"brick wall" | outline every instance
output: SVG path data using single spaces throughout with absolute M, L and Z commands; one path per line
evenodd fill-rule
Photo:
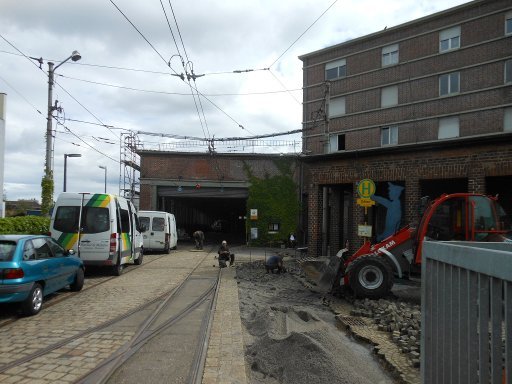
M 461 137 L 502 131 L 503 119 L 491 111 L 495 108 L 512 105 L 511 85 L 504 86 L 503 72 L 504 60 L 512 55 L 512 37 L 504 35 L 504 16 L 510 6 L 510 2 L 505 0 L 472 2 L 460 7 L 354 40 L 304 56 L 304 111 L 305 127 L 309 129 L 304 135 L 304 149 L 323 154 L 326 132 L 339 133 L 363 128 L 364 133 L 346 132 L 347 149 L 369 148 L 380 145 L 380 130 L 375 128 L 396 124 L 405 135 L 399 137 L 399 143 L 411 143 L 423 140 L 434 140 L 437 136 L 437 118 L 443 115 L 461 115 Z M 346 115 L 330 119 L 328 129 L 323 122 L 309 122 L 322 106 L 325 92 L 325 63 L 340 58 L 346 58 L 347 77 L 330 82 L 330 97 L 346 96 Z M 461 25 L 461 48 L 439 54 L 439 32 L 454 25 Z M 460 71 L 460 94 L 447 97 L 439 97 L 439 74 Z M 399 105 L 389 108 L 380 109 L 380 88 L 397 84 Z M 399 43 L 399 64 L 387 67 L 381 67 L 381 53 L 384 46 Z M 488 115 L 493 119 L 482 125 L 480 113 Z M 368 144 L 361 144 L 360 135 L 369 135 Z M 462 114 L 469 111 L 473 116 Z M 422 130 L 428 126 L 428 133 Z
M 420 181 L 431 180 L 434 184 L 439 179 L 446 180 L 464 178 L 468 179 L 468 190 L 463 192 L 486 193 L 485 178 L 491 176 L 512 176 L 512 146 L 504 142 L 499 143 L 476 145 L 475 144 L 441 149 L 428 149 L 398 153 L 391 152 L 365 156 L 361 155 L 358 159 L 350 158 L 329 159 L 325 157 L 320 161 L 307 161 L 306 166 L 307 170 L 305 183 L 309 186 L 310 193 L 308 202 L 310 212 L 315 212 L 309 219 L 309 242 L 311 255 L 320 255 L 322 242 L 321 230 L 322 218 L 322 186 L 333 186 L 352 183 L 354 189 L 352 209 L 352 220 L 354 225 L 350 239 L 351 249 L 354 250 L 363 243 L 357 235 L 357 224 L 364 223 L 364 209 L 356 205 L 357 193 L 356 182 L 365 178 L 371 179 L 375 182 L 392 181 L 405 181 L 404 215 L 406 224 L 418 221 L 417 209 L 420 196 Z M 340 243 L 333 240 L 330 245 L 332 250 L 342 247 Z M 331 221 L 337 220 L 336 213 L 331 210 Z M 335 239 L 335 234 L 331 233 L 331 239 Z M 338 206 L 333 206 L 334 210 L 338 210 Z
M 260 155 L 248 154 L 237 155 L 225 154 L 216 154 L 212 156 L 208 154 L 144 151 L 140 151 L 141 161 L 141 190 L 140 209 L 147 209 L 151 208 L 151 189 L 149 183 L 153 181 L 157 183 L 202 182 L 249 182 L 247 168 L 255 176 L 259 178 L 270 177 L 280 174 L 278 166 L 282 161 L 290 161 L 292 175 L 298 183 L 298 164 L 295 158 L 270 154 Z

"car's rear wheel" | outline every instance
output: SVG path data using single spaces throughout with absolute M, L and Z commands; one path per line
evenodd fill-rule
M 71 285 L 70 283 L 70 287 L 71 291 L 79 291 L 83 288 L 84 282 L 84 272 L 82 268 L 79 268 L 76 274 L 74 282 Z
M 22 304 L 21 308 L 24 315 L 29 316 L 35 315 L 39 313 L 42 307 L 43 297 L 43 288 L 39 283 L 35 283 L 30 292 L 28 297 Z

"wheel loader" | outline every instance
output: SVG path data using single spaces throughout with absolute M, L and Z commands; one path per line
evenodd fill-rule
M 422 251 L 424 240 L 441 241 L 462 241 L 495 242 L 511 241 L 512 226 L 511 221 L 497 201 L 496 197 L 467 193 L 457 193 L 453 194 L 444 194 L 431 202 L 429 198 L 422 198 L 420 202 L 420 212 L 421 218 L 417 226 L 409 225 L 399 229 L 392 235 L 377 243 L 366 242 L 352 255 L 345 249 L 321 264 L 310 259 L 301 263 L 303 270 L 315 281 L 321 290 L 337 291 L 342 287 L 349 287 L 357 297 L 380 298 L 388 295 L 396 278 L 405 279 L 421 273 Z

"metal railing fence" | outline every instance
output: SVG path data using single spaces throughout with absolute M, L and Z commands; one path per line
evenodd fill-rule
M 421 378 L 423 384 L 468 384 L 473 383 L 512 384 L 512 243 L 487 243 L 433 242 L 425 241 L 423 251 L 422 278 Z

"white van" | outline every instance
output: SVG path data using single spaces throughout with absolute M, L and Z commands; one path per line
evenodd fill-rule
M 75 253 L 82 259 L 85 265 L 110 267 L 115 275 L 120 275 L 125 264 L 132 262 L 138 265 L 142 264 L 143 254 L 143 239 L 139 222 L 135 207 L 132 203 L 124 198 L 109 194 L 78 193 L 64 192 L 58 196 L 51 219 L 50 226 L 51 236 L 55 239 L 66 249 L 74 249 Z
M 139 211 L 139 219 L 141 226 L 145 227 L 146 231 L 143 236 L 143 242 L 145 250 L 151 249 L 157 251 L 163 251 L 167 253 L 172 249 L 177 249 L 177 237 L 176 223 L 174 215 L 167 212 L 159 211 Z

